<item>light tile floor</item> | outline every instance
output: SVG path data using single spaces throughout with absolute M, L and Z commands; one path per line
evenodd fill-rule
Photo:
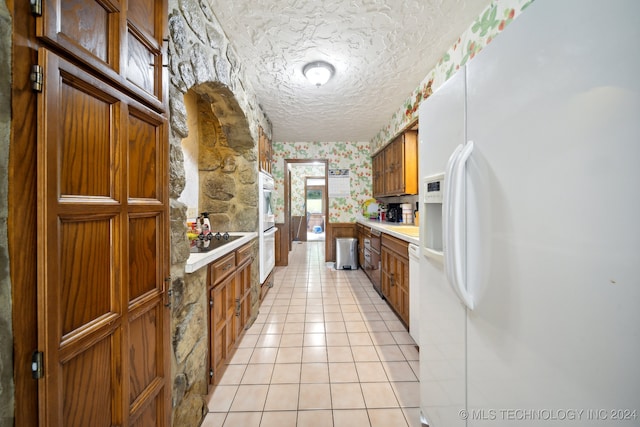
M 208 399 L 209 410 L 202 427 L 420 427 L 419 412 L 418 352 L 414 342 L 385 301 L 379 297 L 362 271 L 335 271 L 324 261 L 324 242 L 294 243 L 288 267 L 277 267 L 273 287 L 267 294 L 255 323 L 246 331 L 218 386 L 213 390 Z

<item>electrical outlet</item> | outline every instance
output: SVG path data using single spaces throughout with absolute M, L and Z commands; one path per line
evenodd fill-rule
M 187 212 L 186 215 L 188 219 L 195 219 L 197 216 L 197 209 L 195 208 L 187 208 Z

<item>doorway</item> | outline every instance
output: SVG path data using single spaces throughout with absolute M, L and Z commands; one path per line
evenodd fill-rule
M 324 208 L 326 196 L 325 178 L 323 176 L 319 177 L 306 177 L 305 188 L 305 203 L 306 231 L 307 241 L 325 241 L 326 229 L 326 212 Z
M 322 199 L 322 211 L 325 217 L 324 219 L 323 230 L 325 236 L 330 235 L 330 224 L 328 218 L 328 201 L 326 189 L 328 182 L 328 160 L 324 159 L 285 159 L 284 205 L 285 219 L 285 227 L 288 231 L 288 248 L 291 252 L 294 242 L 299 242 L 306 241 L 308 236 L 307 231 L 307 200 L 306 196 L 307 186 L 307 177 L 322 180 L 325 191 Z M 325 237 L 324 242 L 325 253 L 327 253 L 327 240 Z M 317 185 L 318 182 L 311 181 Z

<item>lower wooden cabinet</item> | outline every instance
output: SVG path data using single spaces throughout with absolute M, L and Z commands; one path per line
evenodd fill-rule
M 209 265 L 208 277 L 209 297 L 209 375 L 211 384 L 217 384 L 224 373 L 225 363 L 232 356 L 235 349 L 235 344 L 243 332 L 251 316 L 251 266 L 253 259 L 253 241 L 215 261 Z
M 381 243 L 381 268 L 382 272 L 381 283 L 382 293 L 390 305 L 407 326 L 409 322 L 409 268 L 408 243 L 402 240 L 386 234 L 382 234 Z
M 251 299 L 250 295 L 251 287 L 251 267 L 253 259 L 253 244 L 247 244 L 236 251 L 236 291 L 235 295 L 236 311 L 236 335 L 240 335 L 246 327 L 251 317 Z

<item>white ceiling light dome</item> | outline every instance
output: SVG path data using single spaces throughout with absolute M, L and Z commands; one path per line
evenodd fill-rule
M 305 65 L 303 69 L 303 73 L 308 80 L 313 84 L 318 87 L 323 85 L 328 82 L 333 75 L 335 71 L 334 67 L 330 64 L 326 62 L 322 61 L 315 61 Z

